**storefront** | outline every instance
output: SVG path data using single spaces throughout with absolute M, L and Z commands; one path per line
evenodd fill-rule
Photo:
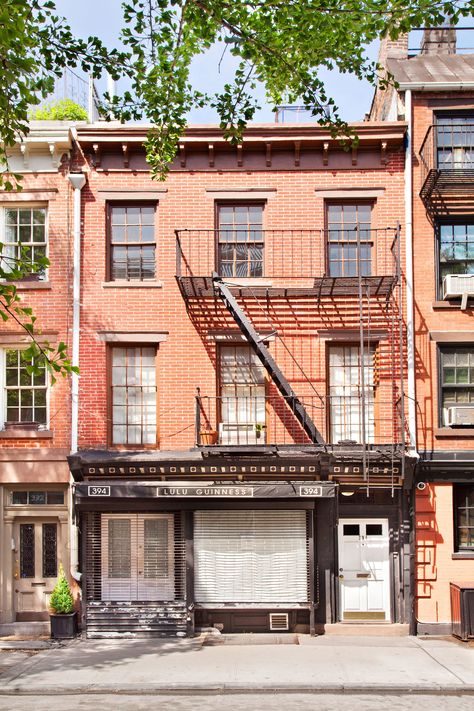
M 238 482 L 158 482 L 129 483 L 110 481 L 106 484 L 93 480 L 75 485 L 75 505 L 81 531 L 83 584 L 83 625 L 89 637 L 97 637 L 121 634 L 158 636 L 191 634 L 196 627 L 215 626 L 226 631 L 315 630 L 321 601 L 318 579 L 319 568 L 329 549 L 333 560 L 333 542 L 319 553 L 317 528 L 326 528 L 325 540 L 334 539 L 334 527 L 328 525 L 334 514 L 336 485 L 330 482 L 298 481 L 272 483 Z

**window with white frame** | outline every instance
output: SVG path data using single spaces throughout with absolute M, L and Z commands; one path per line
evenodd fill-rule
M 373 443 L 375 435 L 374 410 L 375 387 L 374 382 L 374 364 L 375 348 L 372 344 L 364 350 L 362 361 L 359 347 L 354 345 L 331 345 L 329 349 L 329 389 L 331 442 L 336 443 L 340 441 L 349 440 L 357 442 Z M 362 367 L 363 366 L 364 384 L 362 387 Z M 364 418 L 362 413 L 364 407 Z M 365 423 L 365 434 L 363 423 Z
M 112 376 L 112 445 L 155 445 L 157 440 L 157 416 L 156 399 L 157 395 L 156 378 L 156 349 L 152 347 L 113 347 L 111 356 Z
M 31 358 L 27 358 L 23 349 L 8 348 L 1 351 L 2 369 L 2 380 L 3 418 L 4 426 L 34 424 L 41 428 L 45 428 L 48 420 L 48 380 L 46 370 L 43 366 L 36 367 L 34 372 L 31 371 L 32 363 Z
M 20 260 L 37 264 L 47 257 L 47 208 L 42 206 L 6 206 L 1 209 L 0 220 L 0 241 L 2 245 L 0 257 L 0 267 L 7 274 L 15 271 Z M 33 272 L 39 280 L 44 280 L 46 276 L 46 267 L 36 268 Z
M 447 347 L 443 346 L 440 350 L 440 361 L 441 371 L 440 375 L 441 391 L 441 405 L 443 414 L 444 425 L 462 425 L 473 426 L 474 420 L 474 348 L 470 346 L 461 346 Z

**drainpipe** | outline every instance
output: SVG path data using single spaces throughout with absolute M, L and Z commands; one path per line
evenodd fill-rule
M 69 180 L 74 190 L 73 237 L 73 322 L 72 345 L 72 354 L 71 358 L 73 366 L 79 366 L 80 320 L 80 264 L 81 252 L 81 191 L 87 181 L 84 173 L 69 173 Z M 75 453 L 78 448 L 79 376 L 73 372 L 71 384 L 71 453 Z M 73 523 L 72 512 L 72 487 L 70 487 L 70 569 L 71 575 L 75 580 L 80 581 L 81 575 L 78 570 L 79 564 L 78 535 L 78 527 Z
M 418 459 L 417 446 L 416 411 L 415 351 L 414 312 L 413 271 L 413 196 L 412 149 L 413 135 L 412 92 L 408 88 L 405 93 L 405 116 L 408 124 L 407 131 L 405 161 L 405 219 L 406 241 L 406 312 L 407 334 L 407 381 L 409 449 L 412 456 Z M 411 527 L 409 544 L 410 576 L 410 601 L 409 630 L 411 635 L 416 635 L 417 631 L 416 619 L 415 580 L 414 568 L 415 552 L 415 531 L 414 494 L 413 490 L 407 494 L 410 498 L 408 510 L 411 510 Z
M 412 164 L 412 134 L 413 130 L 412 113 L 412 94 L 410 89 L 405 91 L 405 114 L 408 125 L 406 139 L 405 170 L 405 220 L 406 242 L 406 312 L 407 334 L 407 368 L 408 422 L 409 444 L 411 454 L 416 457 L 416 405 L 414 319 L 413 268 L 413 187 Z

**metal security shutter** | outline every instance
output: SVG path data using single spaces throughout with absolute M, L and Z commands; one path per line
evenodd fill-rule
M 304 511 L 227 511 L 196 511 L 194 519 L 195 575 L 195 599 L 201 603 L 289 603 L 306 602 L 308 598 L 308 579 L 306 516 Z

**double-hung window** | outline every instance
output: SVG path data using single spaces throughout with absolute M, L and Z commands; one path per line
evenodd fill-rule
M 436 140 L 437 166 L 439 170 L 455 170 L 472 169 L 474 166 L 474 116 L 470 115 L 464 115 L 462 116 L 438 116 L 436 120 Z
M 114 347 L 111 354 L 112 422 L 112 445 L 155 445 L 157 440 L 157 415 L 156 400 L 157 396 L 156 377 L 156 349 L 152 347 Z
M 265 443 L 265 397 L 266 385 L 265 370 L 259 359 L 248 345 L 228 345 L 220 347 L 220 388 L 221 404 L 220 444 L 246 444 Z
M 461 552 L 465 551 L 470 552 L 474 552 L 474 485 L 464 484 L 456 484 L 453 488 L 454 509 L 455 519 L 455 545 L 456 551 Z
M 328 269 L 330 277 L 352 277 L 360 275 L 365 276 L 371 276 L 371 253 L 372 247 L 371 238 L 371 206 L 367 204 L 328 204 L 327 209 L 328 247 Z
M 32 272 L 37 275 L 37 279 L 45 279 L 46 269 L 41 263 L 47 256 L 47 212 L 46 207 L 21 207 L 10 206 L 2 208 L 0 216 L 1 231 L 0 238 L 2 245 L 0 256 L 0 267 L 5 274 L 15 273 L 18 268 L 19 261 L 38 265 Z
M 474 219 L 471 223 L 441 224 L 438 227 L 439 239 L 439 257 L 440 263 L 439 268 L 441 283 L 448 274 L 474 274 Z
M 443 347 L 440 352 L 441 380 L 441 403 L 443 411 L 444 424 L 470 424 L 470 412 L 472 411 L 472 422 L 474 426 L 474 346 L 456 346 L 454 347 Z
M 34 373 L 28 372 L 32 363 L 31 359 L 26 358 L 24 350 L 12 349 L 4 349 L 2 353 L 3 366 L 2 370 L 3 384 L 3 421 L 8 424 L 17 424 L 34 423 L 44 428 L 47 424 L 47 376 L 46 369 L 40 366 Z
M 262 277 L 264 272 L 264 246 L 263 219 L 263 205 L 249 204 L 247 205 L 217 205 L 217 231 L 218 267 L 220 275 L 228 277 Z
M 346 440 L 370 443 L 374 442 L 375 433 L 374 414 L 375 389 L 374 384 L 374 366 L 375 346 L 364 349 L 363 358 L 364 382 L 362 387 L 360 347 L 353 345 L 334 345 L 329 348 L 329 386 L 331 442 L 335 443 Z M 363 420 L 365 425 L 365 437 L 364 435 Z
M 111 204 L 109 208 L 109 229 L 110 277 L 111 281 L 123 280 L 128 281 L 146 281 L 155 279 L 156 267 L 155 206 L 151 205 L 121 205 Z

